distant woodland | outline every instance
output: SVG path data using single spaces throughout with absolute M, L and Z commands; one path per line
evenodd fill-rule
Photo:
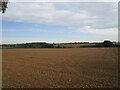
M 4 44 L 0 45 L 1 50 L 2 49 L 6 49 L 21 48 L 80 48 L 95 47 L 120 47 L 120 43 L 108 41 L 106 39 L 106 41 L 99 43 L 94 43 L 84 42 L 80 42 L 66 43 L 54 43 L 50 44 L 52 43 L 40 42 L 29 43 L 17 44 Z

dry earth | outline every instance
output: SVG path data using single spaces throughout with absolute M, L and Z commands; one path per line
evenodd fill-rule
M 117 71 L 118 49 L 116 48 L 80 48 L 76 49 L 70 48 L 72 49 L 4 49 L 3 52 L 3 59 L 2 57 L 3 63 L 3 87 L 6 88 L 112 88 L 117 87 L 118 75 Z

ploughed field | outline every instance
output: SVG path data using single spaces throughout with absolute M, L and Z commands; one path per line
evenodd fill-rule
M 73 48 L 69 49 L 65 48 L 67 49 L 5 49 L 4 48 L 2 57 L 3 63 L 3 67 L 2 71 L 3 77 L 2 75 L 3 83 L 3 87 L 6 88 L 112 88 L 117 87 L 118 76 L 117 71 L 118 53 L 118 49 L 116 48 Z

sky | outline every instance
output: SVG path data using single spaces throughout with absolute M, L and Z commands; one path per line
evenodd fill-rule
M 11 2 L 8 4 L 8 8 L 5 14 L 2 15 L 2 28 L 0 32 L 2 32 L 2 43 L 14 43 L 35 42 L 47 42 L 51 43 L 60 42 L 76 42 L 89 41 L 89 42 L 109 40 L 113 41 L 117 41 L 118 39 L 118 14 L 117 5 L 113 2 Z

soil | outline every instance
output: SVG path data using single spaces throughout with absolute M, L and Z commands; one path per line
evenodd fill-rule
M 117 82 L 118 84 L 118 48 L 66 48 L 64 49 L 4 49 L 2 53 L 2 73 L 3 87 L 6 88 L 113 88 L 118 87 Z

